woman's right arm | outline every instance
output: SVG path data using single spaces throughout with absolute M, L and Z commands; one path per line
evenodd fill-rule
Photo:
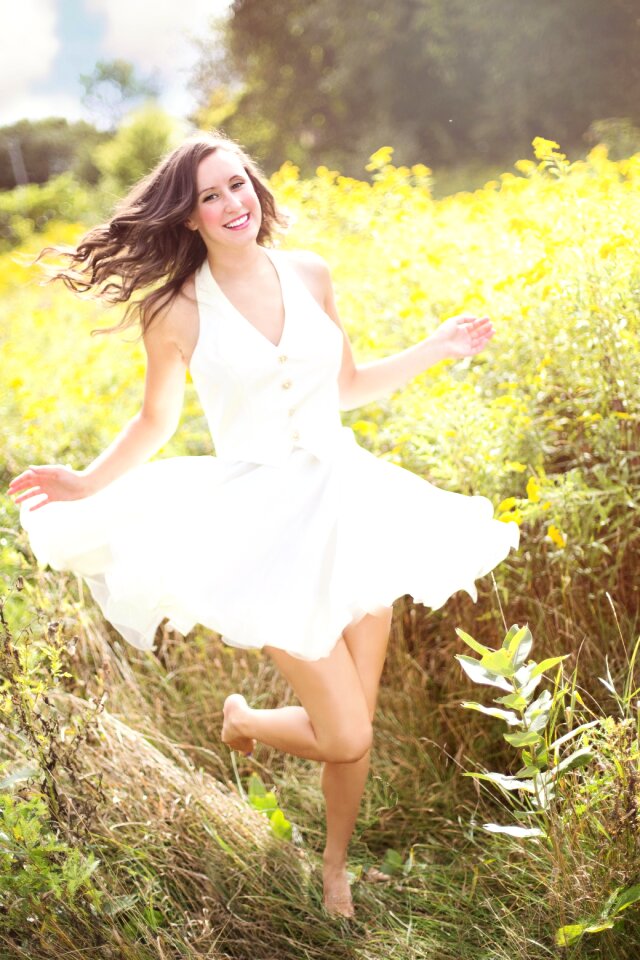
M 185 311 L 184 297 L 177 297 L 162 317 L 158 318 L 144 335 L 144 343 L 147 359 L 144 397 L 141 409 L 128 423 L 109 446 L 82 471 L 58 465 L 32 466 L 14 479 L 8 487 L 8 492 L 18 503 L 37 494 L 46 496 L 30 509 L 37 509 L 52 501 L 79 499 L 95 493 L 134 467 L 144 463 L 168 441 L 178 427 L 184 396 L 186 363 L 173 332 L 180 317 L 175 316 Z

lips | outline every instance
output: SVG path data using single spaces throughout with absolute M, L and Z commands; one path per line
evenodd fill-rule
M 250 214 L 246 213 L 224 225 L 226 229 L 237 229 L 243 226 L 248 222 Z

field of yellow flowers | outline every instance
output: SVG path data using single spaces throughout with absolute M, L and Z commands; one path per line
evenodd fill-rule
M 608 588 L 621 587 L 621 550 L 639 462 L 638 328 L 640 227 L 640 156 L 611 163 L 604 147 L 596 147 L 585 160 L 570 163 L 551 141 L 535 140 L 536 160 L 519 160 L 515 170 L 477 190 L 434 201 L 430 192 L 430 171 L 425 166 L 394 167 L 391 147 L 381 147 L 368 164 L 372 182 L 354 180 L 321 166 L 314 180 L 300 181 L 295 167 L 286 164 L 272 177 L 275 193 L 292 220 L 282 245 L 312 249 L 326 257 L 332 268 L 338 305 L 359 359 L 366 360 L 405 347 L 426 334 L 448 315 L 465 312 L 492 317 L 497 335 L 477 358 L 442 362 L 383 403 L 346 415 L 363 444 L 453 490 L 490 496 L 500 517 L 522 524 L 524 551 L 520 576 L 529 588 L 538 578 L 538 562 L 560 584 L 580 570 L 599 569 Z M 133 333 L 117 337 L 90 337 L 89 330 L 113 323 L 113 312 L 41 283 L 39 268 L 29 265 L 29 256 L 49 241 L 69 242 L 79 234 L 77 225 L 59 225 L 0 259 L 0 292 L 4 306 L 2 333 L 4 390 L 0 399 L 6 476 L 33 462 L 65 462 L 80 468 L 96 455 L 136 411 L 142 395 L 143 352 Z M 211 448 L 201 412 L 190 390 L 181 429 L 161 455 L 208 452 Z M 637 586 L 623 596 L 637 607 Z M 15 568 L 5 548 L 4 562 Z
M 396 167 L 392 147 L 381 147 L 370 159 L 366 182 L 320 166 L 310 181 L 287 163 L 272 178 L 273 190 L 291 220 L 281 246 L 315 250 L 331 265 L 338 308 L 361 362 L 410 346 L 452 314 L 490 315 L 497 334 L 477 358 L 441 362 L 386 400 L 343 415 L 364 446 L 450 490 L 489 496 L 499 518 L 519 523 L 522 546 L 481 587 L 478 604 L 458 595 L 434 615 L 400 600 L 380 702 L 380 740 L 354 847 L 361 862 L 378 856 L 402 879 L 394 894 L 363 894 L 370 922 L 382 924 L 370 941 L 321 936 L 285 910 L 299 892 L 291 858 L 280 866 L 283 888 L 272 890 L 246 866 L 244 845 L 230 852 L 223 845 L 253 843 L 239 827 L 234 841 L 221 821 L 206 830 L 216 857 L 236 855 L 233 868 L 219 864 L 221 883 L 231 889 L 239 869 L 250 892 L 251 923 L 259 921 L 265 958 L 334 957 L 529 960 L 555 955 L 553 930 L 592 915 L 594 931 L 606 913 L 606 893 L 634 883 L 634 871 L 612 824 L 636 810 L 637 738 L 614 725 L 605 730 L 600 779 L 579 784 L 579 806 L 596 811 L 593 821 L 563 821 L 552 857 L 480 844 L 473 830 L 474 788 L 458 774 L 464 764 L 505 768 L 510 758 L 504 743 L 482 718 L 457 709 L 468 689 L 452 654 L 463 649 L 453 629 L 458 624 L 492 646 L 505 623 L 529 623 L 539 655 L 569 654 L 581 682 L 573 681 L 570 712 L 584 707 L 615 712 L 615 691 L 624 685 L 628 710 L 637 689 L 628 657 L 640 622 L 638 502 L 640 487 L 640 154 L 614 163 L 602 145 L 572 163 L 554 142 L 537 138 L 533 157 L 478 190 L 434 200 L 427 166 Z M 1 416 L 0 573 L 14 632 L 34 624 L 34 605 L 48 617 L 76 619 L 84 653 L 74 667 L 84 691 L 108 689 L 137 736 L 165 737 L 165 758 L 187 744 L 216 778 L 244 776 L 217 747 L 216 713 L 231 683 L 270 707 L 286 700 L 286 690 L 259 659 L 216 647 L 213 657 L 203 635 L 166 649 L 157 665 L 118 646 L 73 578 L 36 571 L 15 507 L 3 492 L 10 478 L 31 463 L 61 462 L 81 468 L 100 452 L 138 409 L 143 389 L 143 350 L 131 330 L 115 336 L 91 336 L 92 330 L 114 324 L 117 312 L 42 282 L 33 258 L 46 244 L 75 242 L 82 226 L 57 222 L 0 257 L 2 374 Z M 134 834 L 125 856 L 147 877 L 136 926 L 120 927 L 112 943 L 132 942 L 142 928 L 154 935 L 122 956 L 249 956 L 245 914 L 235 916 L 220 953 L 181 952 L 161 921 L 175 892 L 167 845 L 143 861 Z M 262 759 L 288 816 L 305 826 L 312 847 L 322 833 L 318 788 L 312 768 L 270 752 Z M 181 428 L 159 455 L 202 454 L 212 450 L 202 411 L 189 383 Z M 632 958 L 640 937 L 579 945 L 566 957 Z M 133 768 L 126 773 L 131 807 L 114 780 L 122 822 L 141 818 Z M 191 824 L 187 845 L 195 877 L 205 873 Z M 48 917 L 51 951 L 33 947 L 31 957 L 56 956 Z M 117 870 L 120 899 L 135 898 Z M 89 915 L 78 942 L 89 944 Z M 625 782 L 624 804 L 611 784 Z M 451 850 L 467 852 L 452 865 Z M 0 763 L 9 756 L 0 737 Z M 9 589 L 20 576 L 25 589 Z

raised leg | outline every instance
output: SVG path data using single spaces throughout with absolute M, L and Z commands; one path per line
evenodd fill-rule
M 326 803 L 327 840 L 323 857 L 325 905 L 331 912 L 351 917 L 353 909 L 346 870 L 346 854 L 357 816 L 368 772 L 372 726 L 380 678 L 386 654 L 392 611 L 389 607 L 377 615 L 368 615 L 346 629 L 329 657 L 316 661 L 303 661 L 273 647 L 265 648 L 292 687 L 302 704 L 270 710 L 252 710 L 239 694 L 230 695 L 225 702 L 222 739 L 234 748 L 246 751 L 256 740 L 295 755 L 324 762 L 321 781 Z
M 231 746 L 242 749 L 255 740 L 297 756 L 320 761 L 348 762 L 357 760 L 366 754 L 371 742 L 372 732 L 368 706 L 355 665 L 345 639 L 341 636 L 329 656 L 313 661 L 306 661 L 273 647 L 264 647 L 295 692 L 302 705 L 269 710 L 251 709 L 239 694 L 232 695 L 225 700 L 222 739 Z

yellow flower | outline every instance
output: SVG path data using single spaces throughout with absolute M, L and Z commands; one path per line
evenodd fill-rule
M 526 489 L 528 500 L 533 503 L 539 502 L 541 498 L 539 485 L 536 477 L 532 476 L 528 480 Z
M 524 472 L 527 468 L 526 464 L 521 463 L 516 461 L 507 461 L 505 465 L 506 469 L 515 471 L 519 473 Z
M 499 504 L 497 509 L 499 513 L 500 512 L 506 511 L 511 509 L 516 506 L 517 500 L 515 497 L 508 497 Z
M 555 152 L 560 150 L 559 144 L 541 137 L 536 137 L 532 142 L 536 159 L 541 160 L 551 156 L 555 156 L 559 158 L 566 159 L 566 155 Z
M 558 547 L 563 548 L 566 544 L 566 539 L 565 539 L 557 526 L 552 524 L 548 527 L 547 534 L 548 536 Z
M 531 160 L 527 159 L 521 159 L 516 161 L 514 165 L 516 169 L 523 173 L 528 175 L 533 173 L 536 169 L 536 165 Z
M 369 159 L 370 162 L 365 166 L 366 170 L 371 171 L 383 168 L 385 166 L 391 162 L 391 157 L 394 151 L 394 148 L 390 146 L 383 146 L 371 155 Z
M 519 526 L 522 522 L 522 514 L 520 510 L 516 509 L 515 510 L 499 515 L 497 519 L 502 522 L 516 522 Z

